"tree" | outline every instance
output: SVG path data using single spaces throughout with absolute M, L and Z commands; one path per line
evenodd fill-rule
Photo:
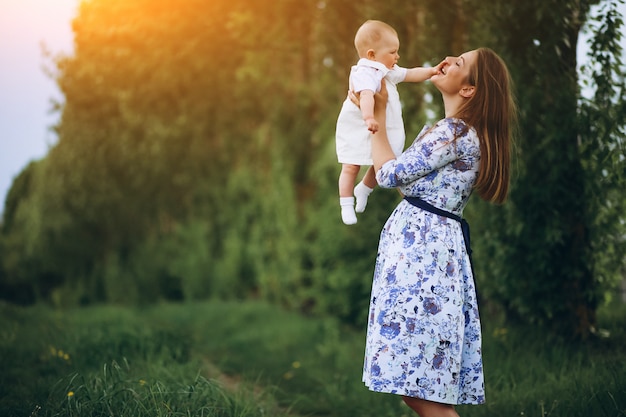
M 619 232 L 610 235 L 623 208 L 623 160 L 616 156 L 623 143 L 623 90 L 615 90 L 622 74 L 614 63 L 622 19 L 604 12 L 606 25 L 594 29 L 599 36 L 592 58 L 605 63 L 591 69 L 597 100 L 579 100 L 575 45 L 590 4 L 565 0 L 554 3 L 461 0 L 413 2 L 379 2 L 276 0 L 269 5 L 249 0 L 94 0 L 83 2 L 74 23 L 75 55 L 59 58 L 57 80 L 65 96 L 58 130 L 59 142 L 42 162 L 26 169 L 7 202 L 2 239 L 3 283 L 17 278 L 33 287 L 33 294 L 60 302 L 121 301 L 131 303 L 161 298 L 260 297 L 306 312 L 332 313 L 348 322 L 361 322 L 367 302 L 377 241 L 381 226 L 399 197 L 382 189 L 372 195 L 368 209 L 355 228 L 345 228 L 338 219 L 336 182 L 339 168 L 334 155 L 334 124 L 346 91 L 347 74 L 357 58 L 352 43 L 355 30 L 367 18 L 389 21 L 399 32 L 403 67 L 438 62 L 445 56 L 486 44 L 506 58 L 516 82 L 522 120 L 510 203 L 499 208 L 472 201 L 467 211 L 477 235 L 474 239 L 479 293 L 490 302 L 502 302 L 509 315 L 526 322 L 547 323 L 584 336 L 594 322 L 594 313 L 620 254 Z M 401 85 L 408 143 L 426 120 L 424 95 L 431 85 Z M 441 104 L 436 100 L 429 108 L 440 115 Z
M 517 157 L 514 162 L 516 170 L 509 204 L 492 219 L 493 233 L 488 237 L 493 241 L 486 253 L 503 263 L 486 262 L 495 283 L 490 289 L 489 297 L 502 300 L 510 317 L 529 323 L 543 324 L 560 334 L 586 338 L 594 328 L 596 309 L 602 299 L 604 287 L 600 285 L 601 275 L 594 252 L 595 246 L 610 233 L 597 222 L 603 216 L 599 207 L 615 204 L 614 193 L 608 191 L 615 186 L 603 180 L 594 160 L 599 157 L 598 151 L 610 145 L 605 141 L 608 136 L 619 132 L 619 117 L 611 127 L 596 127 L 608 134 L 596 148 L 581 144 L 581 126 L 578 122 L 580 114 L 576 48 L 579 33 L 590 9 L 589 2 L 550 2 L 531 1 L 521 3 L 495 2 L 491 27 L 500 34 L 493 43 L 505 56 L 517 85 L 517 94 L 521 112 L 521 123 Z M 602 49 L 611 59 L 617 59 L 616 50 Z M 603 81 L 614 87 L 615 78 L 608 78 Z
M 590 228 L 590 235 L 594 277 L 596 284 L 602 289 L 609 290 L 623 279 L 624 254 L 626 250 L 626 200 L 623 196 L 623 190 L 626 185 L 626 83 L 626 69 L 621 58 L 624 52 L 620 45 L 624 27 L 623 18 L 617 10 L 618 1 L 602 2 L 590 20 L 589 25 L 592 37 L 587 60 L 588 64 L 583 69 L 584 81 L 593 91 L 591 97 L 582 96 L 580 100 L 579 119 L 581 157 L 588 181 L 588 204 L 587 215 L 591 217 Z

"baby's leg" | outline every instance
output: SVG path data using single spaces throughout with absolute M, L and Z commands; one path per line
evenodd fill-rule
M 356 212 L 360 213 L 364 212 L 367 205 L 368 198 L 373 190 L 377 183 L 375 177 L 375 173 L 374 168 L 370 166 L 362 180 L 354 189 L 354 195 L 356 198 Z
M 349 225 L 357 223 L 356 215 L 354 209 L 354 204 L 353 187 L 361 166 L 349 164 L 342 164 L 342 168 L 338 183 L 339 189 L 340 202 L 342 219 L 345 224 Z
M 360 169 L 360 165 L 346 164 L 342 164 L 341 172 L 339 178 L 339 197 L 353 197 L 353 188 Z

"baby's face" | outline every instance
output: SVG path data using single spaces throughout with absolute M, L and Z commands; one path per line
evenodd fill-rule
M 386 67 L 391 70 L 398 61 L 399 57 L 398 50 L 399 52 L 399 40 L 397 36 L 392 33 L 388 33 L 382 38 L 374 51 L 374 60 L 381 63 Z

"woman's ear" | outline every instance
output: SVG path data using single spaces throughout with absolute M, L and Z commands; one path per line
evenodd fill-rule
M 462 97 L 467 98 L 469 98 L 473 96 L 475 92 L 475 87 L 473 86 L 466 86 L 462 88 L 459 93 Z

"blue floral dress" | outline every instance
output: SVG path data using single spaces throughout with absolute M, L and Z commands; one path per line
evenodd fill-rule
M 422 210 L 403 199 L 388 219 L 381 233 L 373 281 L 368 321 L 363 381 L 373 391 L 397 394 L 448 404 L 479 404 L 485 402 L 481 344 L 481 331 L 473 276 L 460 225 L 457 221 Z M 388 162 L 376 173 L 379 185 L 387 188 L 398 187 L 404 195 L 418 197 L 439 208 L 461 216 L 470 195 L 478 173 L 480 155 L 479 140 L 475 131 L 459 119 L 449 118 L 440 121 L 431 129 L 424 128 L 412 145 L 396 159 Z

